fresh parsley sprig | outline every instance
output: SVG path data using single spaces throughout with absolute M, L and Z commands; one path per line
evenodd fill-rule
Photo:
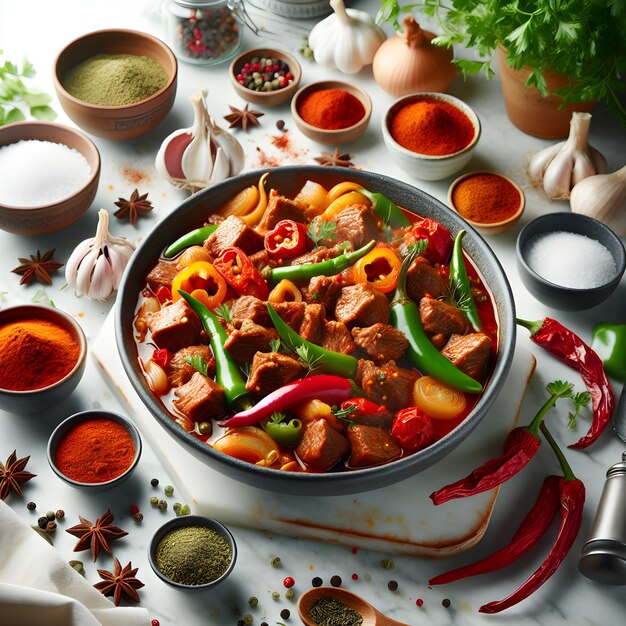
M 185 361 L 204 376 L 208 378 L 208 364 L 200 355 L 194 355 L 185 357 Z
M 335 231 L 336 227 L 336 223 L 332 221 L 325 221 L 321 219 L 321 216 L 316 216 L 311 222 L 308 229 L 308 235 L 316 247 L 333 241 L 338 237 Z

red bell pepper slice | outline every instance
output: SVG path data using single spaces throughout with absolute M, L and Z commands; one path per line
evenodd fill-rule
M 434 263 L 446 264 L 450 257 L 453 247 L 453 240 L 449 230 L 440 223 L 433 219 L 420 217 L 414 223 L 405 235 L 404 240 L 407 245 L 413 244 L 422 239 L 427 239 L 428 245 L 422 256 Z
M 273 230 L 269 231 L 264 237 L 264 246 L 271 259 L 291 259 L 303 254 L 312 247 L 313 242 L 308 236 L 306 227 L 302 224 L 294 221 L 285 219 L 278 222 Z
M 167 287 L 161 284 L 157 290 L 155 294 L 156 298 L 158 299 L 161 304 L 165 304 L 167 301 L 172 300 L 172 295 L 171 290 Z
M 246 295 L 251 295 L 265 301 L 269 296 L 269 288 L 267 283 L 258 270 L 246 254 L 240 249 L 236 247 L 230 247 L 225 249 L 221 255 L 212 264 L 239 296 Z
M 358 416 L 365 416 L 374 415 L 377 413 L 389 413 L 387 409 L 384 405 L 379 405 L 365 398 L 358 397 L 356 398 L 351 398 L 345 401 L 341 405 L 341 410 L 346 410 L 355 407 L 351 414 Z

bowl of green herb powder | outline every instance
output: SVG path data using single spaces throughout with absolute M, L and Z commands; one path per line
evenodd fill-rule
M 212 588 L 226 579 L 233 569 L 236 560 L 237 550 L 234 538 L 228 529 L 218 521 L 207 517 L 191 515 L 173 518 L 157 530 L 152 539 L 149 551 L 150 564 L 157 576 L 166 583 L 176 588 L 196 590 Z
M 140 136 L 154 129 L 166 116 L 174 103 L 177 80 L 177 64 L 176 57 L 168 46 L 156 37 L 139 31 L 117 29 L 95 31 L 84 35 L 66 45 L 57 56 L 54 66 L 54 83 L 58 99 L 66 114 L 86 132 L 111 140 L 126 140 Z

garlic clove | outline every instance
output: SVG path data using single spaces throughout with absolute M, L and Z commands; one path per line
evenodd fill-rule
M 559 143 L 544 149 L 534 155 L 530 161 L 528 167 L 528 172 L 530 180 L 537 186 L 541 186 L 546 168 L 554 158 L 560 151 L 565 144 L 565 142 L 561 142 Z
M 101 254 L 94 265 L 89 284 L 89 288 L 86 295 L 90 298 L 102 301 L 106 300 L 113 290 L 113 274 L 111 266 L 108 261 L 107 257 L 103 254 Z
M 76 279 L 78 269 L 86 254 L 91 250 L 93 243 L 93 239 L 86 239 L 79 244 L 72 253 L 65 266 L 65 275 L 66 281 L 71 288 L 75 289 L 77 288 Z
M 100 249 L 92 248 L 83 258 L 76 273 L 75 286 L 79 293 L 84 294 L 88 294 L 90 288 L 91 278 L 95 264 L 100 253 Z
M 184 178 L 185 174 L 182 165 L 182 161 L 185 151 L 193 139 L 191 133 L 179 131 L 171 136 L 167 142 L 163 144 L 164 148 L 163 161 L 165 169 L 168 175 L 177 178 Z

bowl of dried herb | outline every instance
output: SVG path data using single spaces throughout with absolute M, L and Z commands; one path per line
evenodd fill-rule
M 224 525 L 215 519 L 193 515 L 187 515 L 172 519 L 159 528 L 152 538 L 149 550 L 149 559 L 151 567 L 159 578 L 170 586 L 185 590 L 204 590 L 212 588 L 225 580 L 233 569 L 236 561 L 237 549 L 234 537 Z

